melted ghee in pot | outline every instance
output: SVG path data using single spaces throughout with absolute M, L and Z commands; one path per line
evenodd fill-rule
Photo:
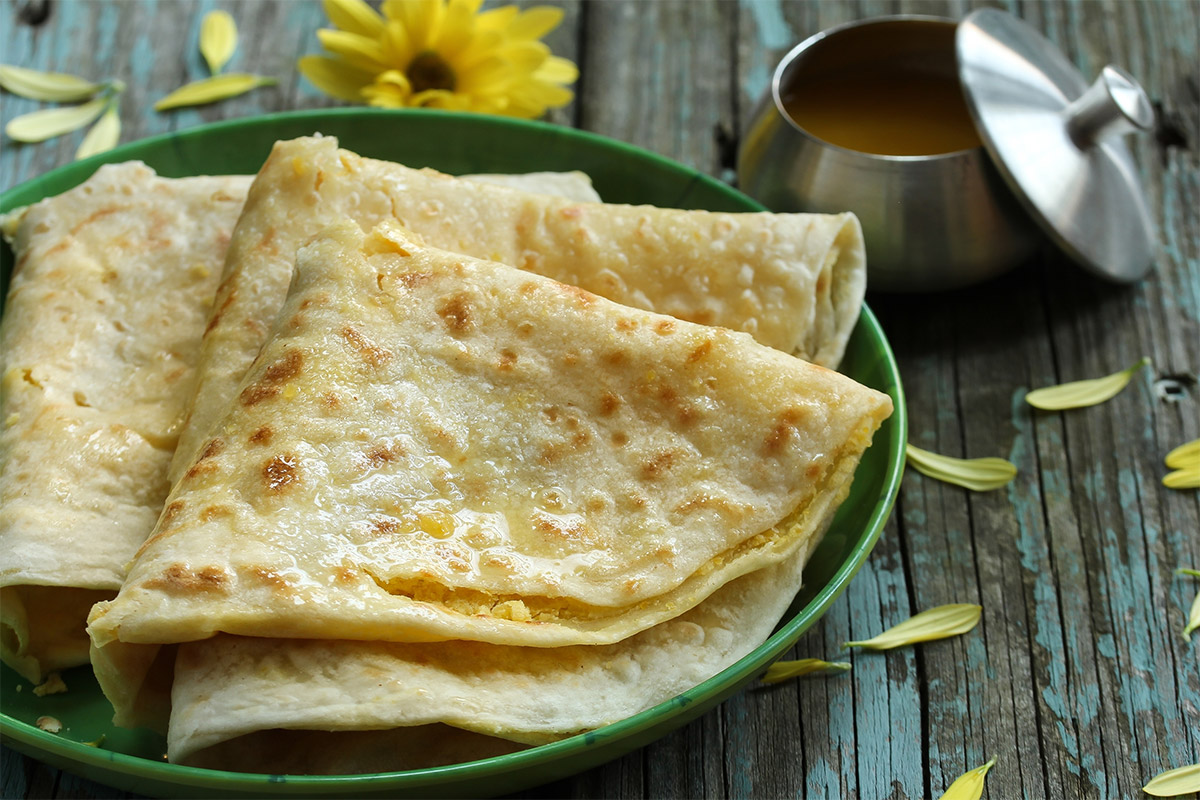
M 958 80 L 948 75 L 925 71 L 888 71 L 872 70 L 842 70 L 802 76 L 792 84 L 783 100 L 786 111 L 795 123 L 814 136 L 830 144 L 870 154 L 901 156 L 922 156 L 949 153 L 981 146 L 981 141 L 966 106 Z

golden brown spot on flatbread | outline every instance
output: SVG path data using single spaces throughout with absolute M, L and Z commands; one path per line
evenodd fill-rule
M 511 371 L 518 358 L 515 352 L 505 349 L 500 352 L 497 367 L 500 371 Z
M 306 321 L 306 316 L 302 312 L 298 312 L 289 319 L 288 326 L 294 330 L 302 328 Z
M 654 326 L 655 332 L 661 335 L 669 335 L 674 331 L 676 326 L 674 321 L 665 319 L 656 322 Z
M 587 510 L 596 513 L 604 511 L 607 507 L 607 502 L 602 497 L 591 497 L 586 503 Z
M 444 563 L 452 570 L 456 572 L 463 573 L 470 571 L 471 567 L 470 561 L 465 556 L 459 549 L 448 543 L 441 543 L 433 548 L 435 554 L 441 557 Z
M 616 431 L 611 436 L 611 441 L 617 446 L 624 446 L 628 441 L 628 436 L 624 432 Z
M 356 329 L 348 325 L 342 328 L 341 334 L 355 351 L 357 351 L 371 366 L 380 367 L 393 357 L 391 352 L 375 344 Z
M 281 590 L 291 590 L 291 585 L 287 578 L 275 571 L 261 567 L 253 567 L 248 570 L 249 575 L 258 581 L 259 583 L 268 585 Z
M 701 344 L 694 348 L 687 358 L 687 363 L 694 363 L 699 361 L 711 352 L 713 345 L 712 339 L 706 339 Z
M 598 298 L 595 294 L 573 285 L 559 283 L 558 286 L 562 292 L 574 298 L 580 307 L 585 308 L 594 305 Z
M 681 514 L 687 514 L 700 509 L 712 509 L 729 516 L 738 516 L 739 509 L 725 497 L 715 497 L 704 492 L 700 492 L 685 502 L 676 507 L 675 512 Z
M 685 427 L 694 424 L 701 414 L 691 405 L 685 402 L 679 404 L 676 414 L 678 422 Z
M 622 364 L 626 361 L 627 355 L 624 351 L 616 350 L 605 354 L 602 358 L 604 362 L 613 366 L 618 366 Z
M 210 319 L 207 325 L 204 333 L 207 334 L 212 330 L 217 327 L 224 313 L 235 301 L 237 294 L 233 279 L 231 275 L 218 289 L 217 297 L 224 296 L 221 304 Z
M 822 473 L 822 469 L 819 464 L 813 463 L 808 466 L 805 471 L 805 474 L 808 480 L 813 481 L 817 480 Z
M 404 450 L 397 442 L 390 445 L 377 445 L 368 450 L 365 454 L 366 459 L 369 466 L 377 469 L 385 465 L 396 461 L 405 454 Z
M 216 566 L 207 566 L 196 572 L 184 564 L 174 564 L 166 569 L 161 575 L 145 582 L 145 588 L 158 589 L 177 594 L 194 594 L 200 592 L 225 591 L 228 578 L 223 570 Z
M 556 422 L 559 416 L 559 410 L 557 406 L 551 406 L 543 409 L 542 413 L 547 417 L 550 422 Z
M 400 529 L 400 524 L 398 520 L 391 518 L 383 518 L 381 519 L 372 519 L 371 524 L 374 533 L 378 535 L 387 535 L 397 533 Z
M 637 321 L 629 318 L 619 318 L 616 323 L 616 330 L 624 332 L 630 332 L 636 330 L 638 326 Z
M 209 505 L 201 511 L 200 518 L 203 522 L 210 522 L 219 518 L 228 517 L 233 515 L 233 511 L 230 507 L 223 505 Z
M 816 292 L 818 296 L 824 294 L 827 286 L 828 280 L 826 273 L 822 272 L 818 277 L 816 284 Z
M 259 384 L 254 384 L 245 388 L 239 398 L 243 406 L 253 406 L 264 400 L 272 398 L 280 393 L 280 388 L 273 386 L 266 386 Z
M 517 325 L 516 330 L 519 337 L 524 338 L 528 337 L 534 331 L 535 327 L 530 321 L 524 321 Z
M 796 424 L 804 419 L 808 415 L 803 409 L 797 408 L 785 409 L 779 416 L 777 423 L 764 439 L 764 447 L 768 455 L 778 454 L 787 444 L 796 428 Z
M 258 249 L 266 251 L 270 256 L 278 255 L 278 248 L 275 246 L 274 241 L 276 234 L 276 228 L 270 227 L 261 238 L 257 246 Z
M 185 507 L 183 501 L 174 501 L 166 506 L 159 522 L 159 528 L 164 530 L 170 527 L 178 515 Z
M 533 526 L 537 531 L 565 541 L 574 542 L 586 542 L 590 540 L 586 524 L 581 520 L 577 518 L 566 520 L 541 513 L 535 512 L 532 517 Z
M 185 478 L 194 478 L 200 475 L 214 472 L 219 468 L 210 460 L 224 450 L 225 443 L 220 437 L 212 439 L 207 443 L 196 461 L 185 474 Z
M 525 296 L 529 296 L 537 292 L 538 286 L 535 282 L 524 282 L 519 288 L 520 293 Z
M 473 328 L 472 309 L 469 293 L 461 292 L 446 299 L 437 307 L 437 312 L 451 332 L 456 335 L 469 332 Z
M 635 578 L 630 578 L 625 581 L 623 585 L 624 590 L 629 594 L 634 594 L 639 589 L 642 584 L 641 579 Z
M 599 413 L 603 416 L 611 416 L 620 406 L 622 401 L 619 396 L 611 392 L 607 392 L 600 398 L 600 406 Z
M 262 426 L 253 432 L 248 438 L 249 443 L 257 445 L 266 445 L 270 443 L 273 437 L 273 430 L 268 426 Z
M 340 397 L 334 392 L 326 392 L 321 399 L 322 406 L 331 411 L 337 410 L 342 404 Z
M 565 366 L 574 366 L 579 362 L 580 358 L 579 354 L 572 350 L 563 355 L 562 361 Z
M 579 219 L 583 214 L 583 210 L 576 206 L 569 206 L 559 210 L 559 215 L 565 219 Z
M 74 226 L 69 232 L 71 236 L 76 236 L 85 227 L 96 222 L 101 219 L 125 209 L 125 207 L 119 206 L 113 206 L 96 211 Z
M 335 580 L 340 583 L 353 583 L 357 581 L 358 577 L 358 572 L 347 567 L 339 567 L 335 569 L 334 574 Z
M 643 463 L 640 468 L 640 475 L 645 480 L 655 480 L 672 467 L 677 459 L 678 455 L 676 451 L 672 450 L 663 450 L 656 455 L 650 460 Z
M 293 454 L 281 454 L 273 457 L 265 463 L 262 469 L 262 475 L 268 491 L 273 494 L 279 494 L 300 481 L 300 476 L 297 468 L 298 460 Z
M 288 349 L 278 361 L 268 367 L 263 376 L 263 380 L 271 384 L 278 384 L 287 382 L 300 374 L 303 368 L 304 358 L 302 353 L 295 349 Z

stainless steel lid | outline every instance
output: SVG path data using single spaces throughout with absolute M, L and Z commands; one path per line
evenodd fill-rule
M 957 59 L 968 106 L 991 158 L 1011 188 L 1051 239 L 1084 267 L 1102 277 L 1119 282 L 1133 282 L 1145 276 L 1152 266 L 1157 246 L 1153 225 L 1134 162 L 1122 136 L 1132 131 L 1153 129 L 1154 115 L 1147 94 L 1126 71 L 1107 65 L 1091 87 L 1051 42 L 1012 15 L 991 8 L 974 11 L 960 23 L 956 36 Z

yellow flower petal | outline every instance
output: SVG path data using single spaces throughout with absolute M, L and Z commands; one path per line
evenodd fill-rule
M 119 115 L 115 105 L 111 103 L 108 109 L 91 128 L 85 136 L 77 150 L 75 156 L 77 160 L 110 150 L 119 142 L 121 127 Z
M 363 102 L 362 92 L 365 87 L 371 85 L 375 78 L 373 74 L 353 67 L 342 61 L 325 57 L 312 55 L 300 58 L 297 63 L 298 70 L 319 90 L 333 97 L 353 102 Z
M 200 51 L 207 63 L 212 74 L 216 75 L 229 61 L 236 49 L 238 36 L 236 24 L 233 18 L 228 12 L 221 10 L 214 10 L 205 15 L 202 21 L 199 44 Z
M 1142 791 L 1153 796 L 1162 797 L 1172 797 L 1200 792 L 1200 764 L 1193 764 L 1162 772 L 1150 781 L 1143 787 Z
M 0 87 L 11 93 L 27 98 L 49 102 L 72 102 L 86 99 L 91 97 L 101 90 L 103 86 L 70 74 L 40 71 L 11 65 L 0 65 Z
M 388 21 L 384 34 L 380 39 L 385 62 L 398 68 L 405 68 L 412 60 L 416 54 L 408 32 L 400 22 Z
M 317 34 L 322 46 L 331 53 L 342 58 L 347 63 L 357 68 L 372 72 L 388 69 L 390 65 L 385 55 L 383 46 L 378 40 L 339 30 L 319 29 Z
M 965 773 L 954 781 L 941 796 L 939 800 L 979 800 L 982 794 L 986 774 L 995 763 L 994 757 L 986 763 Z
M 1026 402 L 1035 407 L 1044 410 L 1061 410 L 1092 406 L 1106 401 L 1122 391 L 1139 369 L 1151 363 L 1149 357 L 1144 357 L 1135 364 L 1124 370 L 1101 378 L 1076 381 L 1039 389 L 1026 393 Z
M 1198 438 L 1172 449 L 1167 455 L 1164 460 L 1165 465 L 1173 469 L 1183 469 L 1191 467 L 1200 467 L 1200 438 Z
M 384 20 L 372 7 L 362 0 L 324 0 L 323 7 L 331 23 L 336 27 L 347 32 L 369 37 L 377 37 L 382 33 L 384 26 Z
M 814 658 L 805 658 L 791 661 L 779 661 L 772 664 L 760 680 L 764 683 L 775 683 L 794 678 L 849 671 L 852 665 L 847 662 L 830 662 Z
M 554 29 L 561 23 L 564 13 L 561 8 L 546 6 L 538 6 L 527 9 L 512 20 L 507 27 L 507 33 L 511 38 L 532 40 L 540 38 Z
M 90 123 L 104 111 L 108 102 L 107 98 L 98 98 L 81 105 L 36 111 L 12 119 L 5 127 L 5 133 L 12 139 L 23 142 L 39 142 L 77 129 Z
M 1162 478 L 1162 482 L 1165 487 L 1173 489 L 1191 489 L 1200 488 L 1200 467 L 1183 469 L 1170 472 Z
M 476 25 L 479 30 L 500 32 L 505 31 L 519 13 L 519 9 L 511 4 L 483 12 L 476 17 Z
M 385 0 L 382 10 L 386 18 L 400 22 L 407 31 L 414 50 L 418 52 L 431 48 L 438 31 L 443 11 L 442 0 Z
M 571 61 L 565 58 L 550 55 L 535 73 L 534 77 L 547 82 L 562 84 L 569 84 L 577 81 L 579 73 L 577 66 Z
M 274 78 L 240 73 L 231 73 L 189 83 L 170 93 L 155 104 L 155 110 L 160 111 L 181 107 L 207 104 L 238 96 L 259 87 L 278 83 Z
M 971 459 L 961 459 L 930 452 L 909 444 L 906 447 L 906 463 L 927 477 L 960 486 L 973 491 L 989 491 L 1003 487 L 1013 480 L 1018 472 L 1016 466 L 1007 460 L 994 457 Z
M 975 604 L 948 604 L 926 610 L 870 639 L 845 642 L 843 647 L 863 647 L 875 650 L 883 650 L 960 635 L 970 631 L 977 625 L 981 617 L 982 607 Z

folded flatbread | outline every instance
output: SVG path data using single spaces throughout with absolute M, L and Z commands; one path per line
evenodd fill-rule
M 137 699 L 155 672 L 156 645 L 203 640 L 220 632 L 252 637 L 407 642 L 465 639 L 493 644 L 541 647 L 615 643 L 686 612 L 738 576 L 785 562 L 829 522 L 875 429 L 891 411 L 890 399 L 843 376 L 755 343 L 749 336 L 616 305 L 580 289 L 511 268 L 425 247 L 399 228 L 386 226 L 366 236 L 354 223 L 342 223 L 301 249 L 291 290 L 268 341 L 228 411 L 170 496 L 156 532 L 145 544 L 118 598 L 94 607 L 90 621 L 97 674 L 121 716 L 137 718 Z
M 224 635 L 179 646 L 175 664 L 167 751 L 171 762 L 252 771 L 313 771 L 314 758 L 326 761 L 314 771 L 342 772 L 411 768 L 411 757 L 436 758 L 440 748 L 410 747 L 364 765 L 355 758 L 366 740 L 353 732 L 415 729 L 450 737 L 441 725 L 485 735 L 488 739 L 453 737 L 472 749 L 452 754 L 459 761 L 484 757 L 497 747 L 496 738 L 532 745 L 548 742 L 624 719 L 687 691 L 737 661 L 767 638 L 800 587 L 803 566 L 818 537 L 814 535 L 786 561 L 731 581 L 690 611 L 613 645 L 554 648 L 507 647 L 467 641 L 420 644 L 251 638 Z M 251 746 L 265 737 L 275 745 L 268 754 Z
M 191 466 L 262 345 L 287 292 L 297 247 L 322 226 L 350 218 L 367 231 L 383 221 L 397 220 L 432 246 L 519 267 L 584 289 L 623 304 L 705 324 L 749 332 L 763 344 L 831 368 L 836 366 L 859 315 L 865 286 L 864 249 L 859 225 L 854 215 L 735 214 L 578 202 L 499 187 L 475 185 L 431 171 L 363 158 L 338 148 L 335 138 L 304 138 L 277 144 L 258 176 L 234 235 L 213 318 L 205 338 L 196 395 L 170 475 L 173 483 Z
M 85 184 L 12 214 L 4 222 L 16 256 L 0 337 L 0 657 L 27 679 L 38 683 L 47 671 L 88 663 L 88 640 L 83 626 L 94 601 L 115 596 L 124 576 L 124 568 L 155 523 L 169 488 L 165 473 L 175 447 L 205 327 L 231 233 L 250 183 L 250 177 L 161 178 L 140 162 L 101 167 Z

